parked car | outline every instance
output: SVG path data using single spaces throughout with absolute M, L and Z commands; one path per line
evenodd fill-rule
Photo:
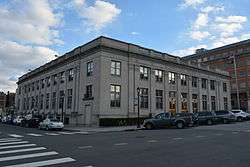
M 218 110 L 220 111 L 216 111 L 214 112 L 218 121 L 218 122 L 225 123 L 225 124 L 228 123 L 236 121 L 236 117 L 231 111 L 223 110 Z
M 13 120 L 13 124 L 16 125 L 21 125 L 21 121 L 23 120 L 23 117 L 19 116 L 15 117 Z
M 250 114 L 246 112 L 245 112 L 242 110 L 232 110 L 232 112 L 236 117 L 237 121 L 242 122 L 240 121 L 246 120 L 250 118 Z
M 160 113 L 153 117 L 154 118 L 144 120 L 143 125 L 146 129 L 163 128 L 165 128 L 171 126 L 175 126 L 180 129 L 185 127 L 193 125 L 193 122 L 192 115 L 191 115 L 187 113 L 177 113 L 177 114 L 173 116 L 172 114 L 168 112 L 163 112 L 165 113 Z
M 9 115 L 5 116 L 3 116 L 2 119 L 2 123 L 8 124 L 12 124 L 13 122 L 13 120 L 11 116 Z
M 217 122 L 218 120 L 218 118 L 217 118 L 215 113 L 214 112 L 204 111 L 203 112 L 199 112 L 195 113 L 197 115 L 198 119 L 198 124 L 201 125 L 199 124 L 204 124 L 211 125 Z
M 29 115 L 27 115 L 27 117 L 26 115 L 22 121 L 21 119 L 21 126 L 26 127 L 37 128 L 38 127 L 40 122 L 42 121 L 41 118 L 35 117 L 33 117 Z
M 48 118 L 46 119 L 41 122 L 40 121 L 39 128 L 40 129 L 51 130 L 53 129 L 58 130 L 62 130 L 64 128 L 64 124 L 58 120 L 56 119 L 50 119 Z

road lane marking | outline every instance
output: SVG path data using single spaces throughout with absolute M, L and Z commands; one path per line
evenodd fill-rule
M 9 142 L 22 141 L 21 139 L 10 139 L 6 140 L 0 140 L 0 143 Z
M 28 133 L 27 135 L 31 136 L 40 137 L 44 135 L 32 133 Z
M 18 138 L 1 138 L 0 141 L 5 140 L 13 140 Z
M 40 161 L 30 163 L 26 163 L 14 165 L 6 166 L 4 167 L 37 167 L 46 166 L 60 164 L 69 162 L 73 162 L 76 161 L 76 160 L 69 157 L 65 158 L 54 159 L 50 160 Z
M 61 134 L 53 133 L 45 133 L 46 135 L 53 136 L 57 136 Z
M 24 144 L 28 143 L 28 141 L 21 141 L 19 142 L 12 142 L 4 143 L 0 143 L 0 146 L 11 145 Z
M 202 138 L 207 137 L 202 135 L 198 135 L 194 137 L 198 138 Z
M 117 146 L 121 146 L 129 144 L 127 143 L 116 143 L 113 145 Z
M 89 134 L 89 132 L 75 132 L 75 134 Z
M 10 134 L 8 135 L 12 137 L 18 138 L 25 137 L 20 135 L 14 134 Z
M 25 152 L 32 151 L 43 150 L 47 149 L 44 147 L 35 147 L 35 148 L 21 149 L 16 150 L 4 151 L 0 151 L 0 155 L 14 153 Z
M 159 141 L 155 140 L 149 140 L 146 142 L 151 143 L 155 143 Z
M 78 149 L 84 149 L 93 148 L 93 146 L 79 146 Z
M 26 144 L 22 145 L 18 145 L 6 146 L 0 147 L 0 151 L 2 149 L 15 148 L 25 147 L 36 146 L 36 144 Z
M 173 138 L 173 140 L 182 140 L 184 138 L 180 137 L 176 137 L 178 138 Z
M 214 135 L 219 136 L 221 136 L 225 134 L 218 133 Z
M 75 132 L 58 132 L 56 133 L 67 135 L 75 134 Z
M 7 161 L 16 160 L 28 158 L 40 157 L 45 156 L 53 155 L 57 155 L 58 153 L 54 151 L 52 151 L 50 152 L 37 153 L 31 154 L 20 155 L 14 156 L 4 157 L 0 158 L 0 162 Z
M 240 132 L 232 132 L 232 134 L 238 134 Z

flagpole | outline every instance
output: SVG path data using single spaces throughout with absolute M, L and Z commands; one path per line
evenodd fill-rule
M 240 109 L 240 105 L 239 92 L 238 83 L 237 68 L 236 62 L 235 55 L 233 55 L 234 66 L 234 70 L 236 83 L 236 87 L 237 101 L 237 105 L 238 109 Z

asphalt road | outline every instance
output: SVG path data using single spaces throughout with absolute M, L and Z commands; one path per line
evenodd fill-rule
M 82 167 L 86 166 L 107 167 L 138 167 L 142 166 L 147 167 L 157 167 L 161 166 L 168 167 L 194 167 L 199 166 L 206 167 L 210 166 L 231 167 L 250 167 L 250 122 L 224 125 L 204 126 L 179 130 L 175 129 L 149 130 L 145 130 L 126 132 L 94 133 L 96 134 L 82 134 L 71 132 L 48 132 L 35 129 L 30 129 L 0 124 L 0 166 L 9 166 L 19 164 L 25 164 L 24 167 L 32 167 L 36 165 L 46 164 L 57 163 L 55 166 L 62 167 L 67 166 Z M 34 146 L 27 146 L 15 148 L 7 148 L 11 146 L 26 145 L 35 144 Z M 16 150 L 23 150 L 23 152 L 16 152 Z

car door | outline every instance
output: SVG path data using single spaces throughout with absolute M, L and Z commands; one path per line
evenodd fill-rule
M 161 118 L 159 119 L 159 123 L 158 123 L 160 128 L 161 127 L 163 127 L 161 128 L 166 127 L 170 125 L 170 120 L 169 113 L 161 113 Z

